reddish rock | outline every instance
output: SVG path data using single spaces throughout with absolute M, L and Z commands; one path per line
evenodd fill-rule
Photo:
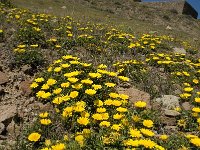
M 9 80 L 8 75 L 0 71 L 0 85 L 3 84 L 4 84 L 8 82 L 9 82 Z
M 130 102 L 135 103 L 136 101 L 140 101 L 141 100 L 147 103 L 147 108 L 151 108 L 150 101 L 150 94 L 147 93 L 143 91 L 137 89 L 133 87 L 129 88 L 123 88 L 119 87 L 121 88 L 117 88 L 118 93 L 121 94 L 125 94 L 129 96 L 129 98 Z
M 30 88 L 31 82 L 29 81 L 22 81 L 20 85 L 20 88 L 25 96 L 29 96 L 31 93 L 32 92 Z

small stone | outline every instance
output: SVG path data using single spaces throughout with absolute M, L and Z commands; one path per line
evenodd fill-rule
M 191 104 L 188 102 L 184 102 L 182 105 L 183 109 L 188 111 L 189 110 L 193 109 L 192 108 Z
M 164 129 L 165 130 L 169 133 L 178 131 L 178 127 L 176 126 L 165 126 Z
M 15 123 L 13 119 L 11 122 L 6 128 L 8 135 L 13 136 L 19 135 L 20 127 L 16 124 Z
M 172 95 L 164 95 L 160 98 L 156 98 L 155 101 L 156 102 L 161 103 L 163 108 L 168 109 L 175 109 L 176 107 L 180 107 L 179 101 L 179 97 Z
M 2 105 L 4 106 L 0 106 L 0 122 L 6 122 L 6 123 L 10 122 L 12 118 L 14 118 L 17 114 L 17 106 L 15 105 Z
M 171 117 L 175 117 L 180 115 L 180 113 L 174 110 L 171 110 L 165 109 L 164 114 L 167 116 Z
M 5 125 L 2 123 L 0 123 L 0 134 L 2 134 L 2 133 L 5 129 Z
M 168 30 L 172 30 L 172 27 L 168 25 L 166 28 Z
M 129 96 L 129 101 L 133 103 L 134 103 L 141 100 L 142 101 L 146 102 L 147 104 L 147 108 L 151 108 L 150 101 L 150 94 L 147 93 L 143 91 L 139 90 L 134 87 L 128 88 L 123 88 L 119 87 L 121 88 L 117 88 L 118 93 L 121 94 L 125 94 Z
M 176 119 L 174 117 L 172 118 L 173 117 L 161 116 L 160 119 L 162 123 L 163 124 L 168 126 L 172 126 L 176 125 Z
M 0 85 L 3 84 L 4 84 L 8 82 L 9 82 L 9 80 L 8 75 L 0 71 Z
M 180 48 L 174 47 L 176 48 L 173 48 L 174 53 L 185 54 L 186 54 L 186 50 L 184 48 Z
M 22 81 L 20 85 L 20 90 L 21 88 L 22 92 L 25 96 L 29 96 L 31 93 L 32 92 L 30 88 L 31 82 L 29 81 Z

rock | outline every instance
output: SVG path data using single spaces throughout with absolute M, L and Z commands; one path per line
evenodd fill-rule
M 17 115 L 17 106 L 15 105 L 2 105 L 4 106 L 0 106 L 0 122 L 4 122 L 5 126 L 8 122 L 9 124 L 12 119 L 13 118 Z
M 178 131 L 178 127 L 176 126 L 165 126 L 164 129 L 165 131 L 166 129 L 167 133 L 173 132 L 173 133 L 177 131 Z
M 66 9 L 66 6 L 63 6 L 60 8 L 65 9 Z
M 179 97 L 172 95 L 164 95 L 160 98 L 156 98 L 155 101 L 156 102 L 161 103 L 163 108 L 168 109 L 173 109 L 177 107 L 180 107 L 179 101 Z
M 1 84 L 5 84 L 5 83 L 9 82 L 9 80 L 8 75 L 2 72 L 0 72 L 0 86 Z
M 192 109 L 192 104 L 191 106 L 189 102 L 185 102 L 181 104 L 183 105 L 182 106 L 184 110 L 188 110 L 187 111 Z
M 31 70 L 31 66 L 29 65 L 24 65 L 23 67 L 22 65 L 21 71 L 22 71 L 26 74 Z
M 171 110 L 165 109 L 164 114 L 167 116 L 171 117 L 175 117 L 180 115 L 180 113 L 174 110 Z
M 141 100 L 147 103 L 147 108 L 151 108 L 150 101 L 150 95 L 147 93 L 143 91 L 141 91 L 135 88 L 136 87 L 127 88 L 123 88 L 119 87 L 121 88 L 117 88 L 118 93 L 121 94 L 125 94 L 129 96 L 129 101 L 133 103 L 135 103 L 137 101 Z
M 166 30 L 172 30 L 172 27 L 168 25 L 166 28 Z
M 176 48 L 173 48 L 174 53 L 186 54 L 186 50 L 184 48 L 180 48 L 174 47 Z
M 14 136 L 19 135 L 20 127 L 16 124 L 15 123 L 13 119 L 10 124 L 6 127 L 6 132 L 7 130 L 8 135 Z
M 2 133 L 5 129 L 5 125 L 2 123 L 0 123 L 0 134 L 2 134 Z
M 22 92 L 25 96 L 29 96 L 31 93 L 32 92 L 30 88 L 31 82 L 29 81 L 22 81 L 20 85 L 20 90 L 21 88 Z
M 169 117 L 165 116 L 161 116 L 160 119 L 163 124 L 168 126 L 172 126 L 176 125 L 176 118 Z
M 46 111 L 50 111 L 53 110 L 53 107 L 50 103 L 44 104 L 40 102 L 37 102 L 33 103 L 29 105 L 28 104 L 28 108 L 32 108 L 34 110 Z

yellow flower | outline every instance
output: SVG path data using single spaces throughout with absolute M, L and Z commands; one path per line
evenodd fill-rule
M 49 85 L 47 84 L 43 84 L 41 88 L 41 89 L 45 90 L 49 89 Z
M 198 147 L 200 147 L 200 138 L 192 138 L 190 141 L 191 143 Z
M 89 79 L 84 79 L 86 80 L 81 80 L 81 83 L 86 84 L 92 84 L 93 82 L 93 81 Z
M 41 113 L 40 112 L 39 117 L 44 118 L 48 117 L 48 112 L 43 112 L 45 113 Z
M 97 68 L 104 69 L 108 67 L 104 64 L 100 64 Z
M 70 93 L 69 97 L 74 98 L 76 98 L 79 94 L 79 92 L 77 91 L 74 91 L 70 92 Z
M 45 146 L 50 146 L 51 144 L 51 140 L 50 139 L 46 139 L 45 142 Z
M 72 71 L 74 72 L 66 73 L 63 75 L 68 78 L 69 78 L 77 76 L 78 75 L 82 73 L 79 71 Z
M 109 127 L 110 126 L 110 122 L 106 121 L 103 121 L 99 124 L 102 128 L 102 126 Z
M 200 113 L 200 108 L 198 107 L 194 107 L 193 109 L 192 107 L 192 111 L 198 113 Z
M 60 72 L 62 68 L 60 67 L 56 67 L 55 69 L 54 67 L 54 72 Z
M 130 136 L 134 138 L 138 138 L 142 137 L 142 135 L 138 129 L 130 129 L 129 132 Z
M 111 128 L 112 129 L 118 131 L 123 127 L 121 124 L 113 124 Z
M 66 147 L 64 143 L 58 143 L 58 144 L 51 146 L 52 150 L 65 150 Z
M 199 82 L 199 80 L 197 79 L 193 79 L 193 83 L 198 84 Z
M 94 106 L 95 105 L 99 107 L 103 106 L 103 101 L 99 100 L 95 100 L 94 102 Z
M 116 110 L 120 112 L 127 112 L 128 111 L 127 108 L 120 107 L 119 106 Z
M 85 92 L 87 94 L 92 96 L 92 95 L 96 94 L 96 90 L 92 89 L 86 89 Z
M 195 102 L 200 103 L 200 97 L 196 97 L 195 100 Z
M 59 105 L 60 104 L 64 101 L 63 100 L 61 97 L 55 97 L 52 102 L 55 104 Z
M 61 88 L 56 88 L 58 89 L 54 89 L 53 92 L 55 94 L 59 94 L 63 91 L 62 90 Z
M 66 68 L 68 68 L 72 65 L 68 64 L 62 64 L 61 67 Z
M 93 84 L 92 86 L 94 89 L 95 90 L 101 89 L 103 87 L 100 85 Z
M 112 98 L 118 98 L 119 96 L 119 94 L 115 93 L 111 93 L 108 95 Z
M 85 126 L 89 123 L 89 119 L 85 117 L 79 117 L 77 120 L 78 123 L 82 125 L 86 125 Z
M 44 78 L 40 77 L 42 78 L 36 78 L 34 81 L 38 83 L 45 81 L 44 80 Z
M 82 88 L 84 86 L 81 84 L 80 84 L 71 85 L 73 86 L 71 87 L 78 90 Z
M 142 101 L 138 101 L 134 103 L 134 106 L 139 108 L 143 108 L 146 107 L 146 102 Z
M 117 119 L 121 119 L 124 115 L 120 114 L 116 113 L 118 114 L 114 114 L 113 117 L 113 118 L 119 120 Z
M 64 87 L 66 88 L 70 86 L 70 83 L 68 82 L 64 82 L 66 83 L 62 83 L 61 86 L 61 87 L 65 88 Z
M 138 122 L 139 122 L 141 118 L 139 116 L 135 115 L 133 116 L 132 117 L 133 121 Z
M 42 135 L 36 132 L 34 132 L 32 133 L 28 136 L 28 140 L 33 142 L 37 142 L 40 138 L 41 136 Z
M 98 120 L 103 120 L 103 118 L 101 114 L 97 113 L 95 114 L 93 114 L 92 117 L 93 119 Z
M 155 135 L 154 132 L 150 131 L 152 130 L 142 128 L 142 129 L 139 130 L 142 132 L 143 136 L 144 135 L 151 137 Z
M 78 135 L 75 137 L 75 141 L 76 141 L 81 145 L 79 146 L 83 146 L 84 142 L 84 136 L 82 135 Z
M 52 86 L 50 85 L 54 85 L 57 81 L 55 79 L 51 79 L 51 78 L 47 80 L 47 85 Z
M 189 93 L 182 93 L 184 94 L 180 94 L 180 98 L 185 99 L 189 98 L 190 96 L 191 98 L 191 94 Z
M 106 83 L 104 84 L 108 87 L 113 87 L 117 84 L 113 83 Z
M 106 108 L 97 108 L 97 110 L 95 110 L 99 113 L 101 113 L 106 112 Z
M 44 125 L 48 125 L 52 123 L 50 119 L 42 119 L 41 118 L 40 123 Z
M 144 126 L 149 128 L 153 127 L 153 123 L 154 124 L 152 120 L 144 120 L 143 123 Z
M 38 84 L 35 82 L 33 82 L 30 86 L 30 88 L 34 88 L 38 87 Z
M 159 138 L 162 140 L 164 140 L 168 139 L 168 136 L 164 134 L 163 136 L 162 134 Z
M 89 73 L 88 75 L 92 78 L 100 78 L 102 75 L 99 73 Z
M 122 105 L 122 101 L 117 100 L 113 100 L 112 102 L 112 106 L 113 105 L 118 107 Z
M 76 83 L 79 79 L 73 77 L 66 79 L 72 83 Z
M 188 92 L 190 92 L 194 89 L 191 87 L 187 87 L 183 89 L 185 90 L 183 91 Z
M 129 81 L 129 78 L 127 77 L 122 76 L 118 76 L 119 79 L 123 81 Z
M 113 101 L 110 99 L 107 100 L 106 101 L 105 99 L 104 104 L 109 106 L 113 104 Z

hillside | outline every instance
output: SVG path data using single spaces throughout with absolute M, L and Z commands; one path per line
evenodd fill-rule
M 158 5 L 134 2 L 130 0 L 123 1 L 115 0 L 110 1 L 102 0 L 80 0 L 76 1 L 68 0 L 41 0 L 33 1 L 17 0 L 9 2 L 5 0 L 1 0 L 0 7 L 0 124 L 0 150 L 60 150 L 97 149 L 101 150 L 130 149 L 142 150 L 146 149 L 165 150 L 175 149 L 180 150 L 196 150 L 200 149 L 200 69 L 199 34 L 200 22 L 190 17 L 181 14 L 182 2 L 170 4 L 162 3 Z

